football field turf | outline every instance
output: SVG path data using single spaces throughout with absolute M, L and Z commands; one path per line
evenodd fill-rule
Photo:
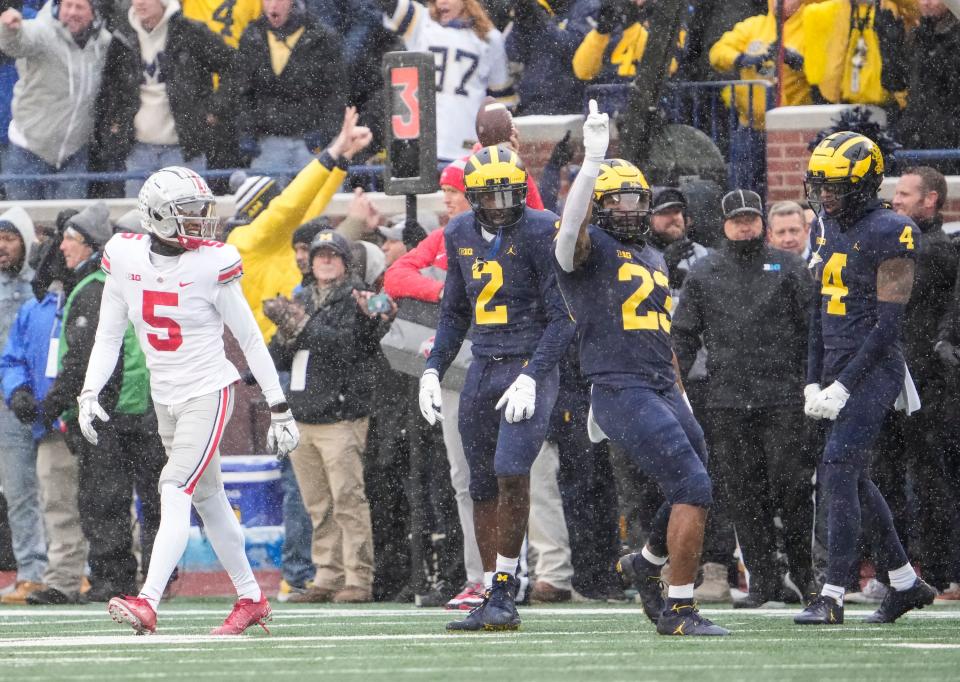
M 438 609 L 419 609 L 391 604 L 350 608 L 275 604 L 270 637 L 256 627 L 240 638 L 210 637 L 206 633 L 221 622 L 231 604 L 225 599 L 178 599 L 162 606 L 158 635 L 136 637 L 130 629 L 112 622 L 102 606 L 0 608 L 0 681 L 23 680 L 297 680 L 493 680 L 497 681 L 584 680 L 591 682 L 673 680 L 857 680 L 910 682 L 960 680 L 960 608 L 938 605 L 907 615 L 894 625 L 869 626 L 859 621 L 871 610 L 864 607 L 847 608 L 847 625 L 828 628 L 794 626 L 790 618 L 796 609 L 772 609 L 748 612 L 706 608 L 703 613 L 735 632 L 727 638 L 671 638 L 657 636 L 637 606 L 575 605 L 546 608 L 521 608 L 522 630 L 511 633 L 447 634 L 442 628 L 451 615 Z

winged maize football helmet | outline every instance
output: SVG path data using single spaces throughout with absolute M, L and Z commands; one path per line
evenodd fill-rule
M 215 238 L 218 221 L 214 196 L 204 179 L 191 169 L 170 165 L 149 176 L 140 191 L 138 200 L 142 226 L 157 238 L 167 243 L 177 245 L 186 250 L 198 249 L 204 242 Z
M 644 235 L 649 229 L 649 219 L 652 194 L 646 179 L 640 170 L 633 164 L 622 159 L 608 159 L 601 162 L 600 173 L 595 182 L 593 194 L 593 221 L 595 225 L 619 239 L 627 241 L 635 241 Z
M 527 174 L 521 160 L 515 151 L 505 144 L 482 148 L 469 157 L 464 168 L 464 179 L 467 199 L 473 209 L 477 221 L 491 232 L 515 226 L 523 216 L 527 192 Z
M 846 131 L 832 134 L 820 142 L 813 151 L 809 162 L 804 184 L 807 198 L 812 208 L 819 214 L 822 210 L 835 219 L 856 218 L 870 200 L 875 199 L 884 175 L 884 159 L 878 145 L 868 137 L 854 132 Z

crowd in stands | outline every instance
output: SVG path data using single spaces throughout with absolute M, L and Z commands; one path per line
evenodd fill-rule
M 429 426 L 417 409 L 417 378 L 390 365 L 380 343 L 397 324 L 423 325 L 442 297 L 446 261 L 442 225 L 471 207 L 465 197 L 464 158 L 476 145 L 475 115 L 489 96 L 521 115 L 581 113 L 586 86 L 632 82 L 649 38 L 651 0 L 305 0 L 137 0 L 100 4 L 85 0 L 28 1 L 0 12 L 0 135 L 4 176 L 7 200 L 136 197 L 140 180 L 77 176 L 82 171 L 150 172 L 168 164 L 207 169 L 249 168 L 230 182 L 237 209 L 221 236 L 244 256 L 243 290 L 279 370 L 303 441 L 282 467 L 284 531 L 282 601 L 350 603 L 388 599 L 467 609 L 482 601 L 482 574 L 466 462 L 457 430 L 458 390 L 444 386 L 444 420 Z M 663 186 L 656 178 L 649 240 L 666 258 L 674 304 L 673 333 L 680 369 L 709 444 L 717 497 L 708 525 L 700 599 L 725 600 L 742 587 L 741 607 L 799 599 L 821 580 L 825 540 L 814 473 L 823 433 L 802 412 L 808 304 L 814 284 L 805 265 L 816 220 L 800 199 L 768 206 L 748 190 L 735 207 L 714 202 L 715 225 L 697 217 L 683 188 Z M 77 435 L 74 404 L 96 326 L 102 246 L 115 231 L 140 231 L 136 213 L 113 223 L 104 204 L 63 212 L 55 225 L 35 225 L 19 207 L 0 215 L 0 332 L 6 340 L 0 364 L 0 472 L 18 579 L 1 603 L 65 604 L 137 593 L 138 568 L 145 570 L 159 517 L 156 481 L 163 463 L 142 355 L 126 351 L 101 401 L 114 417 L 96 448 Z M 884 108 L 889 132 L 906 148 L 959 149 L 960 25 L 940 0 L 689 1 L 669 74 L 673 81 L 740 79 L 779 82 L 780 104 L 866 103 Z M 960 599 L 960 452 L 956 435 L 960 329 L 959 248 L 941 228 L 948 187 L 940 171 L 927 166 L 901 169 L 893 206 L 920 226 L 917 277 L 903 339 L 924 407 L 917 415 L 892 415 L 875 453 L 874 477 L 889 500 L 911 558 L 945 598 Z M 572 347 L 560 365 L 561 385 L 548 437 L 531 475 L 531 509 L 520 601 L 625 600 L 615 566 L 625 547 L 640 548 L 660 494 L 617 448 L 587 438 L 588 391 Z M 345 186 L 349 164 L 382 156 L 382 54 L 403 49 L 433 52 L 437 65 L 437 132 L 444 214 L 385 217 L 358 187 L 343 221 L 324 215 L 331 197 Z M 527 204 L 559 212 L 575 166 L 567 140 L 559 142 Z M 768 95 L 759 85 L 725 94 L 745 135 L 762 134 Z M 851 574 L 848 599 L 880 600 L 885 576 L 879 570 L 866 588 Z M 134 490 L 140 502 L 140 558 L 134 553 L 129 513 Z
M 135 196 L 138 181 L 153 168 L 176 162 L 198 170 L 246 167 L 291 175 L 333 139 L 343 105 L 358 106 L 362 123 L 374 131 L 374 143 L 361 161 L 381 150 L 384 89 L 380 64 L 384 53 L 401 49 L 432 52 L 437 64 L 438 158 L 449 161 L 464 155 L 476 140 L 472 120 L 486 95 L 503 102 L 519 115 L 580 113 L 586 88 L 629 84 L 636 76 L 648 42 L 654 0 L 435 0 L 358 0 L 346 3 L 323 0 L 234 0 L 220 4 L 198 0 L 52 0 L 9 3 L 0 18 L 0 134 L 3 175 L 31 176 L 70 173 L 70 181 L 10 180 L 2 184 L 8 198 Z M 758 82 L 723 93 L 723 100 L 739 112 L 739 129 L 722 134 L 747 143 L 763 131 L 765 110 L 775 104 L 851 103 L 882 107 L 894 138 L 907 149 L 953 149 L 960 143 L 952 124 L 960 108 L 957 60 L 957 20 L 939 0 L 742 0 L 721 2 L 680 2 L 683 18 L 668 77 L 673 84 L 738 79 Z M 627 91 L 612 90 L 599 97 L 602 110 L 620 111 Z M 132 173 L 128 181 L 85 181 L 83 171 Z M 762 187 L 763 162 L 758 157 L 750 186 Z

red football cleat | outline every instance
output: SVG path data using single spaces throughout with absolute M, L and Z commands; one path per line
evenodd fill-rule
M 130 625 L 138 635 L 156 632 L 156 624 L 157 618 L 156 613 L 147 600 L 139 597 L 124 596 L 111 598 L 108 603 L 108 612 L 114 621 Z
M 234 605 L 233 609 L 221 626 L 212 630 L 211 635 L 238 635 L 242 633 L 248 628 L 255 624 L 260 625 L 268 634 L 270 633 L 264 622 L 270 621 L 272 617 L 272 611 L 266 596 L 262 594 L 261 601 L 255 602 L 250 599 L 240 599 Z

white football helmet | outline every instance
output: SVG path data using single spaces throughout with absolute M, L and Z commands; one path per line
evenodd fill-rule
M 190 250 L 198 249 L 204 242 L 215 238 L 218 222 L 215 199 L 205 180 L 192 170 L 184 167 L 170 166 L 153 173 L 145 182 L 139 193 L 139 208 L 142 225 L 148 232 L 163 241 Z

